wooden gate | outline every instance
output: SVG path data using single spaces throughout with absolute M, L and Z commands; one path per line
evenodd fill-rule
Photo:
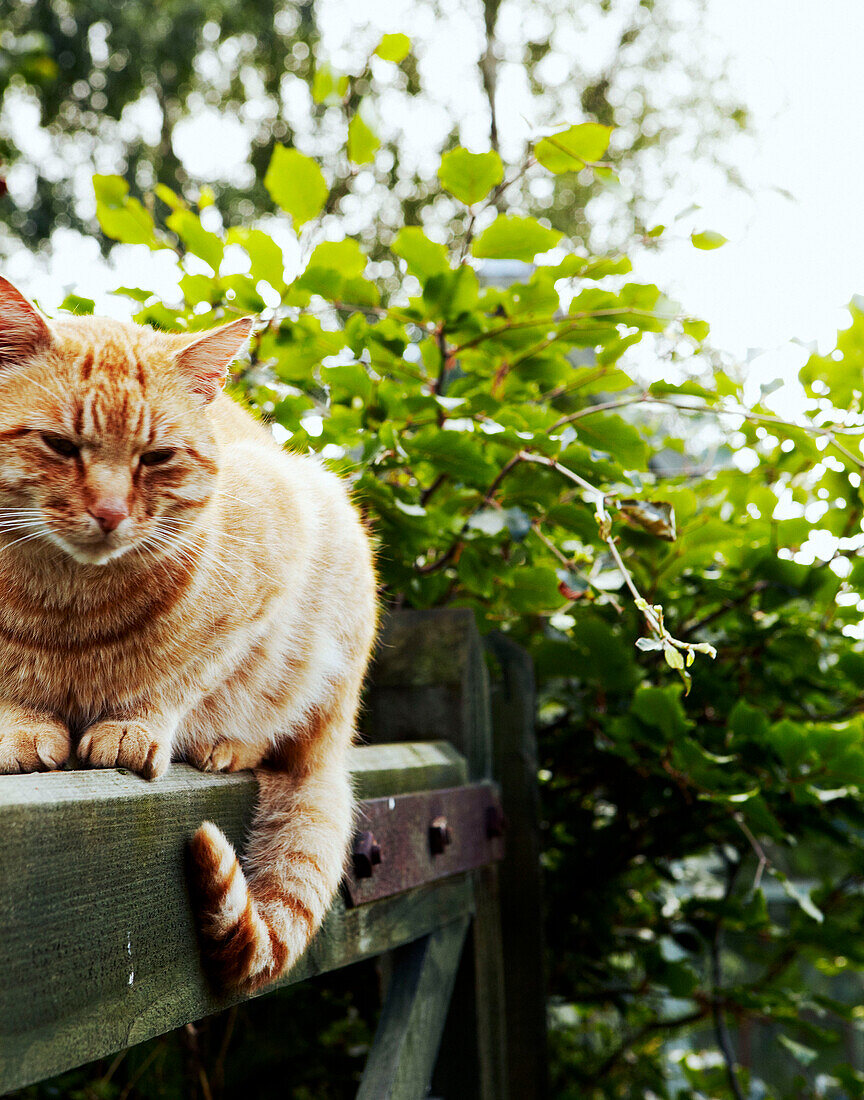
M 353 750 L 352 769 L 361 804 L 351 868 L 323 927 L 298 966 L 274 989 L 378 955 L 389 978 L 379 1023 L 357 1100 L 421 1100 L 431 1084 L 443 1100 L 533 1100 L 544 1095 L 545 1041 L 531 667 L 520 650 L 501 637 L 488 643 L 498 675 L 490 692 L 483 650 L 469 611 L 397 613 L 386 625 L 365 708 L 366 744 Z M 256 786 L 252 774 L 212 775 L 177 764 L 153 786 L 122 770 L 78 771 L 0 777 L 0 1090 L 4 1093 L 162 1034 L 246 999 L 216 994 L 203 974 L 186 885 L 185 846 L 201 819 L 215 820 L 241 849 L 254 805 Z

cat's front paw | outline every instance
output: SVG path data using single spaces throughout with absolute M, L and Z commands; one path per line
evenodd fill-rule
M 65 724 L 49 715 L 43 715 L 23 711 L 13 714 L 6 713 L 5 707 L 0 713 L 0 775 L 60 769 L 70 756 L 70 734 Z
M 212 745 L 201 746 L 187 751 L 186 756 L 190 763 L 201 771 L 210 771 L 231 772 L 258 767 L 262 762 L 264 753 L 260 747 L 249 745 L 242 741 L 226 738 L 222 738 Z
M 148 779 L 158 778 L 167 770 L 171 759 L 171 741 L 159 735 L 144 720 L 131 718 L 101 721 L 90 727 L 81 738 L 77 750 L 79 761 L 92 767 L 121 767 L 130 769 Z

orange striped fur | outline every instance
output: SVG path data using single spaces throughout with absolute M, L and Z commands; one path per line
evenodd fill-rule
M 368 537 L 342 483 L 315 458 L 283 452 L 261 425 L 219 391 L 251 328 L 247 318 L 199 336 L 161 333 L 133 324 L 84 317 L 47 323 L 5 279 L 0 281 L 0 773 L 62 767 L 74 750 L 84 766 L 125 767 L 155 779 L 176 759 L 216 772 L 258 767 L 259 799 L 243 867 L 218 827 L 206 821 L 192 839 L 191 849 L 202 934 L 217 976 L 230 987 L 253 989 L 289 970 L 306 947 L 330 905 L 343 871 L 354 811 L 346 758 L 375 627 L 374 577 Z

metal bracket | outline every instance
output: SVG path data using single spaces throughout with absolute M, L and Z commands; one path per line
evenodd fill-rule
M 345 877 L 344 888 L 347 903 L 354 906 L 412 889 L 423 884 L 483 866 L 503 857 L 503 817 L 496 785 L 486 782 L 367 800 L 360 803 L 357 832 L 352 853 L 352 868 Z

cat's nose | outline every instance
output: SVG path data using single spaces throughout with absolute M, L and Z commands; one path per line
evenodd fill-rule
M 109 533 L 115 530 L 129 515 L 129 509 L 127 503 L 118 498 L 107 498 L 95 502 L 88 507 L 88 511 L 96 520 L 104 533 Z

